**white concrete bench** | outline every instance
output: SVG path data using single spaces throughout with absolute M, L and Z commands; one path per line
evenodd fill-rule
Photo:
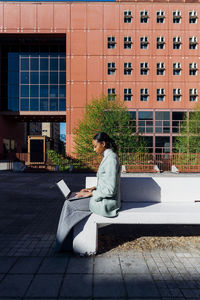
M 121 177 L 121 191 L 122 207 L 117 217 L 113 218 L 109 218 L 103 217 L 93 214 L 86 221 L 84 220 L 75 226 L 74 231 L 73 249 L 76 253 L 92 255 L 96 253 L 98 249 L 98 227 L 110 224 L 200 224 L 200 196 L 200 177 Z M 91 187 L 96 185 L 96 177 L 86 177 L 86 187 Z

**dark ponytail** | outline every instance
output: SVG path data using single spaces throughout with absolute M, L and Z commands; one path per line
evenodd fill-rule
M 117 152 L 117 146 L 112 138 L 110 138 L 110 137 L 107 133 L 103 132 L 100 132 L 98 133 L 92 138 L 98 142 L 103 143 L 101 142 L 105 142 L 106 146 L 106 148 L 113 148 L 111 149 L 115 152 Z

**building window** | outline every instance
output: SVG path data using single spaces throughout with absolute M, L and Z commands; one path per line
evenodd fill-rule
M 178 89 L 173 89 L 173 101 L 176 102 L 180 102 L 181 100 L 181 89 L 177 88 Z
M 181 37 L 180 37 L 176 36 L 178 37 L 173 37 L 173 49 L 181 49 Z
M 165 64 L 163 62 L 159 62 L 158 64 L 157 62 L 157 75 L 164 75 L 165 71 Z
M 143 62 L 141 63 L 140 64 L 140 74 L 143 75 L 148 75 L 148 69 L 149 71 L 148 64 L 147 62 Z
M 157 18 L 157 23 L 164 23 L 165 19 L 165 15 L 164 11 L 160 10 L 156 12 Z
M 116 71 L 115 63 L 113 62 L 109 62 L 107 65 L 107 74 L 110 75 L 114 75 Z
M 189 75 L 194 76 L 198 75 L 197 74 L 198 69 L 197 68 L 197 63 L 193 62 L 189 64 Z
M 65 53 L 36 53 L 32 52 L 28 54 L 26 53 L 19 53 L 19 94 L 20 110 L 37 111 L 62 111 L 66 110 L 66 62 Z
M 193 36 L 189 38 L 189 49 L 197 49 L 197 37 Z
M 132 63 L 128 62 L 125 62 L 124 65 L 124 75 L 131 75 L 132 73 Z
M 116 40 L 114 36 L 108 36 L 107 41 L 107 45 L 108 49 L 115 49 L 116 45 Z
M 194 10 L 190 11 L 189 12 L 189 23 L 192 24 L 193 22 L 193 24 L 197 23 L 197 12 Z
M 142 37 L 140 37 L 140 48 L 143 49 L 148 49 L 148 43 L 149 45 L 148 38 L 149 37 L 144 36 Z
M 189 89 L 189 100 L 192 102 L 194 102 L 198 100 L 198 96 L 197 89 L 195 88 L 191 88 L 193 89 Z
M 173 11 L 173 23 L 181 23 L 181 12 L 177 10 L 175 11 Z
M 144 89 L 140 89 L 140 100 L 143 101 L 148 101 L 149 94 L 148 93 L 148 89 L 146 88 L 142 88 Z
M 178 62 L 174 63 L 173 64 L 173 75 L 181 75 L 181 64 Z
M 107 91 L 108 100 L 115 100 L 116 99 L 116 95 L 115 88 L 108 88 Z
M 124 89 L 124 101 L 131 101 L 132 99 L 132 89 L 129 88 L 127 89 L 128 88 Z
M 141 133 L 153 133 L 153 112 L 151 111 L 139 111 L 138 114 L 138 132 Z
M 148 12 L 149 11 L 144 10 L 142 11 L 140 11 L 140 22 L 143 23 L 148 23 L 148 17 L 149 19 Z
M 124 23 L 131 23 L 132 21 L 132 11 L 127 10 L 125 11 L 124 12 Z
M 164 101 L 165 97 L 165 91 L 162 87 L 161 89 L 157 89 L 157 101 Z
M 125 36 L 124 39 L 124 49 L 131 49 L 132 47 L 132 38 L 129 36 Z
M 165 38 L 161 36 L 159 37 L 157 37 L 157 49 L 164 49 L 165 43 Z
M 158 133 L 170 133 L 170 112 L 168 111 L 156 111 L 155 114 L 155 132 Z

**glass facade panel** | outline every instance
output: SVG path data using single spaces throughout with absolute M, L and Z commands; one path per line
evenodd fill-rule
M 48 72 L 40 72 L 40 84 L 48 84 Z
M 34 98 L 30 99 L 30 111 L 38 111 L 39 109 L 39 100 L 37 99 L 32 99 Z
M 168 111 L 158 111 L 156 112 L 155 113 L 155 119 L 158 120 L 170 120 L 170 112 Z
M 28 53 L 22 52 L 9 52 L 8 55 L 8 77 L 8 109 L 15 111 L 23 110 L 38 111 L 55 111 L 59 110 L 64 111 L 66 110 L 66 60 L 64 52 L 32 52 Z M 15 96 L 18 95 L 18 98 Z
M 39 70 L 39 60 L 36 58 L 32 58 L 30 62 L 31 62 L 31 70 Z
M 30 84 L 39 84 L 39 73 L 37 72 L 31 72 L 30 75 Z
M 50 111 L 58 111 L 58 99 L 56 99 L 52 98 L 50 101 Z
M 43 71 L 43 70 L 46 71 L 48 70 L 48 58 L 40 58 L 40 70 Z
M 40 99 L 40 111 L 48 111 L 48 98 L 42 98 L 44 99 Z
M 59 111 L 66 111 L 66 102 L 65 98 L 62 99 L 61 97 L 59 100 Z
M 20 110 L 23 111 L 29 111 L 29 99 L 23 98 L 21 101 L 21 106 Z
M 50 75 L 50 84 L 58 84 L 58 72 L 51 72 Z
M 141 111 L 143 112 L 139 112 L 138 115 L 138 119 L 141 120 L 153 120 L 153 112 L 151 111 Z
M 38 99 L 39 95 L 39 86 L 37 85 L 31 85 L 30 88 L 30 97 L 37 97 Z
M 21 85 L 21 97 L 29 97 L 29 85 Z
M 58 70 L 58 59 L 56 58 L 51 58 L 50 61 L 50 70 Z
M 21 70 L 29 70 L 29 58 L 24 58 L 22 59 L 21 60 Z
M 48 85 L 43 85 L 41 86 L 40 87 L 40 97 L 48 97 Z
M 47 111 L 48 109 L 48 98 L 42 98 L 44 99 L 40 99 L 40 110 L 43 111 Z
M 64 72 L 60 72 L 59 76 L 60 74 L 59 79 L 59 84 L 66 84 L 66 73 Z
M 29 72 L 21 72 L 21 84 L 29 84 Z

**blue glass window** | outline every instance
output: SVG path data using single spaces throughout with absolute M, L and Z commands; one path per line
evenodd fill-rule
M 44 71 L 42 70 L 47 71 L 48 69 L 48 58 L 40 58 L 40 70 L 41 70 Z
M 37 99 L 30 99 L 30 111 L 38 111 L 39 109 L 39 100 Z
M 59 76 L 60 74 L 59 79 L 59 83 L 62 84 L 66 84 L 66 73 L 64 72 L 60 72 Z
M 56 85 L 50 85 L 50 97 L 58 97 L 58 86 Z
M 57 52 L 9 52 L 8 57 L 8 75 L 6 69 L 3 76 L 8 76 L 8 108 L 12 110 L 37 111 L 37 110 L 46 111 L 50 110 L 55 111 L 59 110 L 66 111 L 66 54 Z
M 50 70 L 58 70 L 58 58 L 51 58 L 50 61 Z
M 29 70 L 29 58 L 22 58 L 21 61 L 21 70 Z
M 24 84 L 29 84 L 29 72 L 21 72 L 21 83 Z
M 48 97 L 48 85 L 40 85 L 40 97 Z
M 65 97 L 66 95 L 66 86 L 64 85 L 60 85 L 59 90 L 59 96 L 61 97 Z
M 39 86 L 37 85 L 31 85 L 30 88 L 30 97 L 38 97 L 39 95 Z
M 48 98 L 43 98 L 41 99 L 40 100 L 40 111 L 48 111 Z
M 39 82 L 39 73 L 37 72 L 31 72 L 30 75 L 30 84 L 38 84 Z
M 31 70 L 39 70 L 39 62 L 38 58 L 31 58 Z
M 21 106 L 20 110 L 23 111 L 29 111 L 29 99 L 24 98 L 22 99 L 21 100 Z
M 61 58 L 60 61 L 60 70 L 65 71 L 66 69 L 66 59 L 64 58 L 65 59 Z
M 29 85 L 21 85 L 21 97 L 29 97 Z
M 58 111 L 58 99 L 55 99 L 51 98 L 50 101 L 50 111 Z
M 40 84 L 48 84 L 48 72 L 40 72 Z
M 64 98 L 60 98 L 59 101 L 59 111 L 66 111 L 66 99 Z
M 50 84 L 58 84 L 58 72 L 50 72 Z

